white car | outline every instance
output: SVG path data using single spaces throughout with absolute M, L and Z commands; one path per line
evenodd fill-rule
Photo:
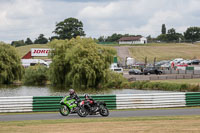
M 179 63 L 185 59 L 182 58 L 177 58 L 173 60 L 169 63 L 171 64 L 173 61 L 175 64 Z

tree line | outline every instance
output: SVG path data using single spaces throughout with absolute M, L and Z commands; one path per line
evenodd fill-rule
M 191 27 L 187 28 L 185 32 L 183 34 L 181 33 L 176 32 L 176 29 L 172 28 L 171 28 L 167 30 L 165 24 L 162 24 L 161 30 L 161 34 L 154 38 L 151 37 L 151 35 L 147 36 L 148 43 L 149 42 L 183 42 L 181 41 L 188 42 L 192 42 L 192 43 L 196 41 L 200 41 L 200 27 Z M 121 37 L 138 36 L 142 36 L 140 35 L 135 35 L 123 34 L 119 34 L 115 33 L 110 36 L 100 36 L 98 39 L 99 42 L 118 42 L 118 41 Z
M 53 33 L 56 35 L 49 38 L 47 38 L 43 35 L 45 34 L 41 34 L 33 41 L 29 38 L 28 37 L 25 41 L 23 40 L 13 41 L 12 40 L 11 45 L 16 47 L 21 46 L 33 44 L 46 44 L 49 42 L 50 42 L 55 39 L 61 40 L 68 39 L 76 38 L 78 36 L 85 36 L 85 33 L 83 29 L 83 23 L 77 19 L 70 17 L 72 18 L 68 18 L 56 24 L 55 29 L 52 33 Z M 183 42 L 181 41 L 188 42 L 186 41 L 191 42 L 199 41 L 200 39 L 200 27 L 190 27 L 183 33 L 178 33 L 175 28 L 171 28 L 167 30 L 165 24 L 162 24 L 161 29 L 161 34 L 156 37 L 157 38 L 152 38 L 150 34 L 147 38 L 149 43 L 150 42 L 159 42 L 157 41 L 164 42 Z M 123 34 L 114 33 L 110 36 L 101 36 L 97 39 L 93 39 L 96 40 L 99 42 L 106 42 L 117 43 L 120 38 L 123 37 L 137 36 L 141 36 L 143 35 L 139 35 Z
M 85 33 L 83 29 L 83 23 L 77 19 L 70 17 L 72 18 L 68 18 L 63 21 L 60 22 L 56 24 L 56 28 L 55 29 L 52 33 L 54 33 L 57 35 L 53 36 L 49 37 L 51 38 L 46 38 L 44 34 L 40 34 L 33 42 L 29 37 L 24 41 L 24 40 L 13 41 L 12 40 L 11 45 L 17 47 L 26 45 L 35 44 L 46 44 L 51 41 L 55 39 L 61 40 L 74 38 L 78 36 L 85 36 Z
M 40 34 L 38 38 L 37 38 L 33 41 L 29 38 L 28 37 L 25 41 L 23 40 L 13 41 L 12 40 L 11 45 L 17 47 L 26 45 L 37 44 L 47 44 L 48 43 L 48 39 L 42 34 Z
M 115 33 L 110 36 L 105 37 L 107 36 L 101 36 L 97 39 L 99 43 L 100 42 L 116 42 L 117 43 L 120 38 L 123 37 L 130 37 L 141 36 L 143 35 L 137 35 L 123 34 L 119 34 Z
M 181 33 L 177 33 L 175 29 L 173 28 L 172 28 L 167 31 L 166 28 L 165 24 L 162 24 L 161 33 L 156 39 L 157 40 L 165 42 L 182 42 L 180 41 L 188 42 L 186 41 L 190 42 L 194 43 L 192 42 L 199 41 L 200 39 L 200 27 L 191 27 L 187 28 L 185 32 L 183 34 Z

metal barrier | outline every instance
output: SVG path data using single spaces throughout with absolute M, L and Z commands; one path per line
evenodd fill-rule
M 96 100 L 101 101 L 105 101 L 109 109 L 118 109 L 139 108 L 155 108 L 174 107 L 195 106 L 200 106 L 200 92 L 178 92 L 174 93 L 161 93 L 139 94 L 128 94 L 106 95 L 92 95 L 92 97 Z M 37 111 L 41 112 L 58 111 L 60 106 L 59 102 L 63 98 L 60 96 L 41 96 L 37 97 L 29 96 L 21 96 L 17 97 L 0 97 L 0 112 L 33 112 Z M 83 99 L 83 96 L 80 96 L 81 99 Z
M 0 112 L 32 112 L 32 106 L 33 100 L 33 96 L 19 96 L 17 97 L 0 97 Z
M 35 97 L 34 95 L 33 100 L 33 111 L 35 112 L 39 112 L 54 111 L 58 111 L 60 106 L 60 103 L 59 103 L 62 98 L 61 96 L 40 96 L 36 97 L 38 96 Z
M 116 101 L 117 105 L 117 109 L 135 108 L 153 108 L 170 107 L 181 107 L 185 106 L 185 93 L 154 93 L 152 94 L 123 94 L 117 95 L 117 99 Z
M 186 93 L 186 105 L 189 106 L 200 106 L 200 92 L 190 92 Z

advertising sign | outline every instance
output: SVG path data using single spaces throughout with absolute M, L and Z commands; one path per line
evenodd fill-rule
M 50 50 L 51 49 L 45 48 L 32 48 L 31 51 L 31 55 L 32 57 L 37 56 L 43 57 L 44 56 L 48 56 L 48 54 Z

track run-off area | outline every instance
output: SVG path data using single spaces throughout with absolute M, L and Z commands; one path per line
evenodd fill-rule
M 187 107 L 188 108 L 176 108 L 158 109 L 143 109 L 125 110 L 112 110 L 111 109 L 110 114 L 107 118 L 134 117 L 140 117 L 159 116 L 174 116 L 193 115 L 200 115 L 200 109 L 199 107 L 195 108 L 191 108 Z M 85 118 L 82 118 L 80 117 L 76 114 L 71 114 L 67 116 L 61 116 L 59 112 L 45 112 L 47 113 L 41 112 L 33 113 L 0 113 L 0 121 L 13 121 L 32 120 L 49 120 L 68 119 L 82 119 L 93 118 L 91 119 L 106 118 L 99 115 L 90 115 Z

